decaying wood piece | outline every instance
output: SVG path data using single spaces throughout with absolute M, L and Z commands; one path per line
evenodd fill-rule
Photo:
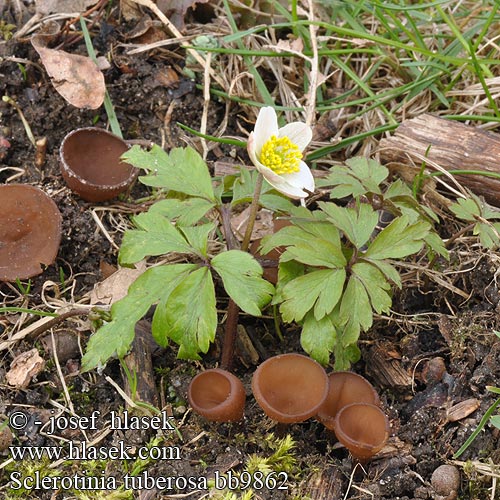
M 135 402 L 140 401 L 156 407 L 159 405 L 158 396 L 155 384 L 153 371 L 151 346 L 152 342 L 150 324 L 146 321 L 142 320 L 137 323 L 135 329 L 135 336 L 130 353 L 123 359 L 132 377 L 136 377 L 135 384 L 135 388 L 131 387 L 129 378 L 126 373 L 123 373 L 124 384 L 127 395 Z
M 330 467 L 313 475 L 309 481 L 308 480 L 306 495 L 312 500 L 326 500 L 339 499 L 343 497 L 344 478 L 338 468 Z
M 423 161 L 428 158 L 429 163 L 435 163 L 447 171 L 454 170 L 473 170 L 500 174 L 500 135 L 458 122 L 426 114 L 406 121 L 401 124 L 394 135 L 381 141 L 379 147 L 380 158 L 383 163 L 401 163 L 411 168 L 414 174 L 418 173 Z M 454 175 L 458 182 L 476 194 L 482 196 L 492 205 L 500 206 L 500 179 L 478 175 L 461 175 Z
M 401 361 L 388 354 L 385 350 L 377 346 L 373 346 L 367 354 L 367 363 L 366 370 L 377 383 L 383 387 L 390 387 L 400 389 L 406 389 L 411 387 L 412 383 L 412 378 L 401 365 Z

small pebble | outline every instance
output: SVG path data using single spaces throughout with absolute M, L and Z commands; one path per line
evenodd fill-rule
M 431 483 L 437 495 L 447 500 L 453 500 L 457 498 L 457 494 L 460 484 L 460 473 L 456 466 L 444 464 L 438 467 L 433 473 L 431 479 Z
M 429 360 L 425 365 L 422 371 L 422 377 L 424 381 L 427 385 L 432 385 L 436 384 L 442 380 L 443 376 L 446 372 L 446 367 L 443 358 L 439 357 L 436 357 Z

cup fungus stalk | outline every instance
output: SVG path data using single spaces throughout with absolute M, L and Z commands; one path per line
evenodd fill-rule
M 314 191 L 314 179 L 309 168 L 303 160 L 302 153 L 312 139 L 312 130 L 310 126 L 301 122 L 292 122 L 279 129 L 277 116 L 273 107 L 266 106 L 261 109 L 257 118 L 255 126 L 248 139 L 247 148 L 250 159 L 259 173 L 257 178 L 248 220 L 241 248 L 242 252 L 248 250 L 258 209 L 263 182 L 265 180 L 278 191 L 291 198 L 303 200 Z M 234 301 L 230 300 L 228 307 L 224 340 L 221 358 L 221 368 L 230 369 L 233 360 L 239 310 Z

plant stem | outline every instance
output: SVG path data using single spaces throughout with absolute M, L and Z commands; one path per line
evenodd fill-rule
M 224 339 L 223 342 L 220 365 L 222 369 L 231 370 L 233 363 L 239 313 L 239 309 L 236 303 L 230 298 L 228 305 Z M 247 251 L 249 246 L 257 213 L 259 208 L 259 200 L 262 188 L 263 180 L 263 176 L 259 173 L 256 182 L 253 198 L 250 207 L 250 211 L 245 233 L 241 247 L 241 251 Z M 226 233 L 226 240 L 228 240 L 228 236 Z
M 242 251 L 247 251 L 249 246 L 257 213 L 259 208 L 259 200 L 262 188 L 263 180 L 263 175 L 259 173 L 257 177 L 256 182 L 253 198 L 250 207 L 250 211 L 247 223 L 246 229 L 241 248 Z
M 236 303 L 230 298 L 228 305 L 226 322 L 225 327 L 225 331 L 222 349 L 220 365 L 221 368 L 230 371 L 233 363 L 235 346 L 237 334 L 237 328 L 239 313 L 239 309 Z

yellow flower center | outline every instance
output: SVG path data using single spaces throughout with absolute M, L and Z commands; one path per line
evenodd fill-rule
M 260 157 L 260 162 L 265 166 L 269 168 L 279 175 L 283 174 L 287 174 L 300 171 L 299 165 L 303 155 L 302 154 L 298 146 L 287 137 L 282 137 L 278 138 L 274 135 L 263 145 Z

